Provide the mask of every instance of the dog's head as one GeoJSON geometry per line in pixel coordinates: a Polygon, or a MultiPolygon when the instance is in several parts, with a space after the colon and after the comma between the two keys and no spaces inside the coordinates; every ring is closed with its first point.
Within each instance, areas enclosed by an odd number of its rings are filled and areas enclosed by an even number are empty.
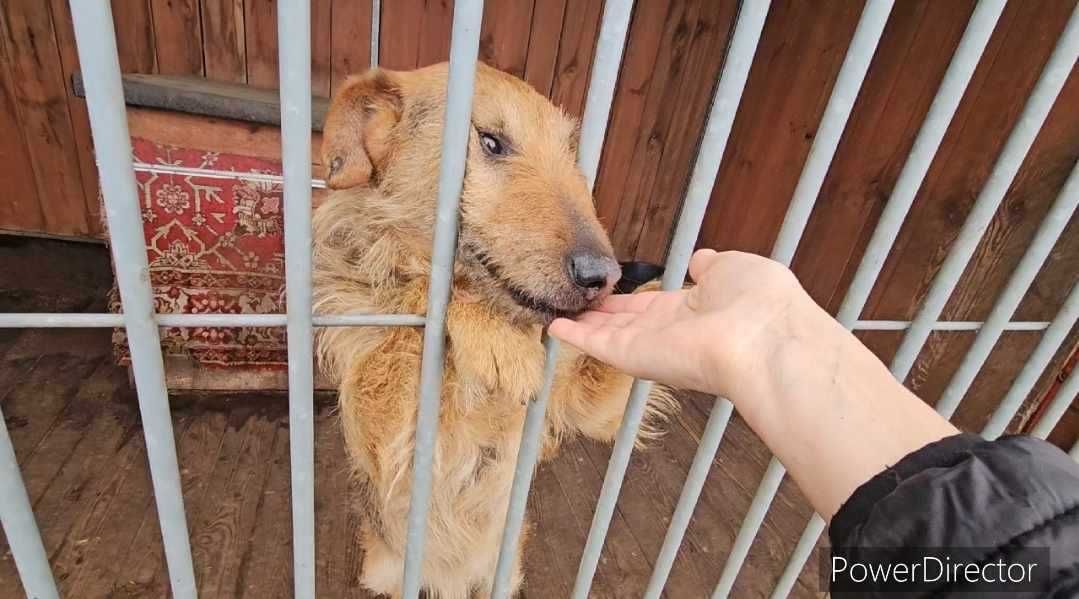
{"type": "MultiPolygon", "coordinates": [[[[597,218],[589,189],[576,163],[578,124],[521,80],[481,64],[477,72],[465,178],[461,201],[457,276],[466,282],[469,291],[482,297],[515,321],[547,322],[556,316],[576,314],[608,296],[621,274],[609,240],[597,218]]],[[[377,189],[382,220],[392,219],[417,252],[430,253],[446,97],[447,67],[443,64],[408,72],[377,69],[349,79],[332,100],[325,123],[322,156],[330,171],[326,183],[333,189],[365,187],[377,189]]]]}

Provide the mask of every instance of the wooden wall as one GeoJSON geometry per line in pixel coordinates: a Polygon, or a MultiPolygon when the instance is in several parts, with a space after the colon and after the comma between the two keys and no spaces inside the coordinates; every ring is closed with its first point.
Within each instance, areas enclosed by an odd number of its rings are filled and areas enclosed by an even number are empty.
{"type": "MultiPolygon", "coordinates": [[[[596,204],[622,258],[661,262],[680,207],[715,82],[737,10],[738,0],[639,0],[633,16],[596,189],[596,204]]],[[[901,0],[897,1],[793,265],[813,296],[832,311],[839,305],[976,1],[901,0]]],[[[773,3],[714,190],[700,245],[766,252],[773,243],[861,10],[859,1],[778,0],[773,3]]],[[[8,192],[0,204],[0,229],[92,238],[99,233],[96,187],[85,104],[71,93],[70,74],[78,70],[67,0],[5,0],[0,6],[0,184],[8,192]]],[[[866,318],[907,319],[913,315],[990,170],[1077,0],[1009,2],[867,306],[866,318]]],[[[277,86],[276,0],[112,0],[124,72],[187,74],[263,87],[277,86]]],[[[1079,155],[1079,77],[1073,73],[944,314],[949,319],[983,319],[1079,155]]],[[[482,60],[522,77],[575,115],[582,111],[603,0],[487,1],[480,50],[482,60]]],[[[370,3],[364,0],[312,0],[313,92],[327,96],[346,75],[365,69],[369,61],[370,3]]],[[[381,62],[388,68],[408,69],[447,59],[453,0],[395,0],[382,2],[381,62]]],[[[1036,333],[1006,333],[958,415],[962,423],[977,426],[1039,337],[1036,333]]],[[[1051,318],[1075,280],[1079,258],[1079,227],[1073,222],[1038,278],[1017,317],[1036,320],[1051,318]]],[[[934,334],[907,382],[931,402],[938,396],[974,335],[934,334]]],[[[864,333],[863,338],[887,361],[899,343],[900,333],[864,333]]]]}

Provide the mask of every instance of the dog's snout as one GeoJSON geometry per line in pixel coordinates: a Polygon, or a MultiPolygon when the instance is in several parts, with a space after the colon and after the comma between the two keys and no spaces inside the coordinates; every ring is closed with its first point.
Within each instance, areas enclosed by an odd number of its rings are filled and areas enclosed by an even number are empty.
{"type": "Polygon", "coordinates": [[[568,258],[568,269],[573,283],[580,289],[587,299],[591,300],[608,291],[617,283],[621,276],[621,270],[619,264],[613,258],[589,251],[579,251],[571,254],[568,258]]]}

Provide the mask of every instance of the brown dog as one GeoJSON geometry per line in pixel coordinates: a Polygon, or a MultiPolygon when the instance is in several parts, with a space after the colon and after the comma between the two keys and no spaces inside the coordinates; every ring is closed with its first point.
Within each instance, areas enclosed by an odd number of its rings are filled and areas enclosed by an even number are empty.
{"type": "MultiPolygon", "coordinates": [[[[422,584],[433,597],[452,599],[490,592],[527,401],[539,390],[544,358],[540,329],[556,316],[576,314],[606,297],[621,274],[609,241],[598,221],[586,183],[575,163],[577,124],[518,78],[478,65],[466,175],[461,200],[459,246],[447,322],[447,351],[422,584]]],[[[377,70],[349,79],[333,99],[326,121],[322,151],[333,192],[314,216],[316,310],[325,313],[424,313],[430,266],[447,74],[445,63],[410,72],[377,70]]],[[[377,593],[400,595],[423,331],[412,328],[331,328],[318,334],[320,364],[339,384],[340,415],[349,457],[365,489],[360,508],[365,518],[362,584],[377,593]]],[[[547,415],[544,457],[550,457],[564,436],[578,434],[605,441],[613,438],[621,420],[631,379],[609,367],[564,347],[547,415]]],[[[658,390],[650,400],[646,428],[674,408],[668,396],[658,390]]],[[[513,588],[521,583],[519,552],[513,588]]]]}

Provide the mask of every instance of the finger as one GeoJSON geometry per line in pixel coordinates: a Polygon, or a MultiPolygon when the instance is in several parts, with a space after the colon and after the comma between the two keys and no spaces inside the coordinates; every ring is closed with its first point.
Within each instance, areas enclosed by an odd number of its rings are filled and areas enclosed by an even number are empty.
{"type": "Polygon", "coordinates": [[[709,249],[701,249],[694,253],[690,260],[689,269],[689,274],[694,281],[699,283],[701,278],[704,274],[715,262],[719,255],[716,251],[709,249]]]}
{"type": "Polygon", "coordinates": [[[612,295],[607,298],[598,306],[593,310],[608,313],[615,313],[624,312],[637,313],[645,311],[657,297],[661,296],[665,292],[657,291],[650,291],[633,294],[624,294],[612,295]]]}
{"type": "Polygon", "coordinates": [[[574,321],[594,328],[598,328],[610,325],[616,314],[612,313],[595,311],[586,311],[578,316],[574,321]]]}

